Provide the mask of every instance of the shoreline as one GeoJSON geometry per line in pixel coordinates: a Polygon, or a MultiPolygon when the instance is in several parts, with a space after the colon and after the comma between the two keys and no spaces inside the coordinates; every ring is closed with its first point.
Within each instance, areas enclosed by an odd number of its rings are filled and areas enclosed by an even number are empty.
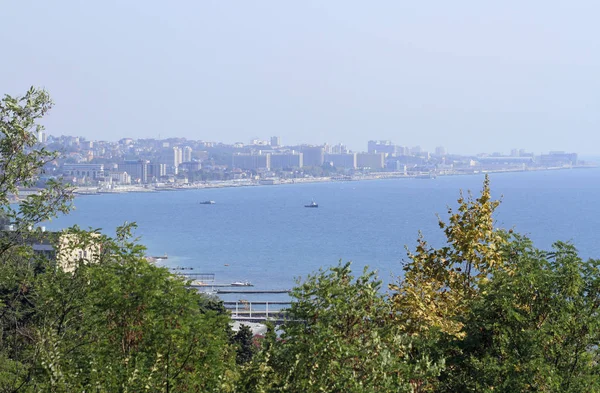
{"type": "MultiPolygon", "coordinates": [[[[217,181],[187,184],[183,184],[129,185],[111,189],[103,189],[96,186],[86,186],[74,187],[73,195],[78,196],[133,193],[163,192],[223,188],[269,186],[292,184],[321,183],[328,182],[342,182],[391,179],[417,179],[432,180],[438,177],[479,175],[497,173],[532,172],[577,169],[590,169],[599,167],[590,165],[577,165],[579,166],[560,167],[526,168],[481,169],[470,171],[444,171],[437,173],[424,172],[407,174],[403,172],[375,172],[363,175],[301,178],[289,179],[272,178],[257,180],[246,179],[240,180],[217,181]]],[[[34,190],[29,189],[18,196],[22,197],[31,194],[34,190]]]]}

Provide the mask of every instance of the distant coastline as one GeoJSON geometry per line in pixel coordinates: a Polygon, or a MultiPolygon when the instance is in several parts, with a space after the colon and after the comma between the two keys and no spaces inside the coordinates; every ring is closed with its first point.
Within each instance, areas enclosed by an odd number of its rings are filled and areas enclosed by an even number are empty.
{"type": "MultiPolygon", "coordinates": [[[[392,179],[435,179],[436,177],[477,175],[495,173],[530,172],[577,169],[586,169],[597,168],[597,165],[574,165],[576,166],[554,167],[527,168],[479,169],[471,171],[445,171],[433,173],[428,172],[407,174],[403,172],[376,172],[368,174],[348,176],[316,177],[296,178],[292,179],[270,178],[257,180],[253,179],[246,179],[178,184],[160,183],[156,184],[132,185],[119,186],[111,189],[105,189],[94,186],[87,187],[83,186],[75,187],[73,192],[77,196],[130,193],[151,192],[160,192],[239,187],[271,186],[275,185],[317,183],[322,182],[337,182],[392,179]]],[[[32,189],[28,189],[25,193],[20,193],[21,198],[26,193],[36,192],[32,189]]]]}

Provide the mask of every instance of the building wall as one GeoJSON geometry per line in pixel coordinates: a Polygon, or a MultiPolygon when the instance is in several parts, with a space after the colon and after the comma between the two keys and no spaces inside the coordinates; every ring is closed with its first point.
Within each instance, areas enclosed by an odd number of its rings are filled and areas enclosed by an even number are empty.
{"type": "Polygon", "coordinates": [[[130,175],[133,182],[148,183],[148,172],[147,163],[142,160],[137,160],[135,161],[126,161],[118,164],[118,172],[126,172],[130,175]]]}
{"type": "Polygon", "coordinates": [[[330,162],[333,166],[337,168],[352,169],[357,169],[357,153],[350,153],[348,154],[325,154],[325,162],[330,162]]]}
{"type": "Polygon", "coordinates": [[[305,146],[300,150],[303,154],[303,167],[315,167],[322,166],[324,162],[324,147],[319,147],[305,146]]]}
{"type": "Polygon", "coordinates": [[[94,179],[104,178],[104,164],[63,164],[63,173],[68,176],[82,177],[86,177],[94,179]]]}
{"type": "Polygon", "coordinates": [[[65,272],[71,272],[75,270],[79,262],[90,263],[97,263],[100,259],[101,249],[101,244],[100,235],[96,233],[91,233],[90,236],[85,238],[78,234],[72,233],[63,233],[60,237],[58,242],[56,255],[57,261],[57,265],[62,268],[65,272]]]}
{"type": "Polygon", "coordinates": [[[150,163],[152,164],[148,164],[148,180],[156,178],[157,179],[163,177],[167,175],[167,166],[166,164],[156,163],[150,163]]]}
{"type": "Polygon", "coordinates": [[[191,162],[192,160],[192,155],[193,151],[191,147],[187,146],[186,145],[183,149],[182,154],[182,162],[191,162]]]}
{"type": "Polygon", "coordinates": [[[370,168],[374,170],[382,169],[384,167],[385,153],[357,153],[357,168],[370,168]]]}
{"type": "Polygon", "coordinates": [[[297,168],[301,168],[303,165],[303,153],[289,153],[287,154],[271,154],[271,169],[297,168]]]}
{"type": "Polygon", "coordinates": [[[384,153],[394,155],[396,154],[396,146],[392,142],[388,140],[382,141],[376,141],[372,140],[368,142],[368,153],[384,153]]]}
{"type": "Polygon", "coordinates": [[[267,169],[268,171],[270,168],[270,162],[271,154],[260,155],[240,154],[234,154],[232,157],[232,164],[233,168],[237,168],[245,170],[267,169]]]}

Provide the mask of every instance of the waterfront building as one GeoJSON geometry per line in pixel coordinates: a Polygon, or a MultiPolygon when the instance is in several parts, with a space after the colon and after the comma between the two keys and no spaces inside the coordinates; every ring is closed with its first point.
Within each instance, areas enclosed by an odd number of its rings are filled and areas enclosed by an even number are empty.
{"type": "Polygon", "coordinates": [[[148,179],[156,180],[166,176],[167,174],[167,168],[166,164],[158,163],[152,163],[147,165],[148,171],[148,179]]]}
{"type": "Polygon", "coordinates": [[[177,174],[177,169],[180,163],[183,162],[183,153],[180,147],[175,146],[171,148],[164,148],[162,149],[158,158],[158,163],[166,165],[167,174],[177,174]]]}
{"type": "Polygon", "coordinates": [[[148,183],[148,165],[146,161],[142,160],[126,160],[123,162],[118,164],[118,172],[127,172],[131,176],[132,182],[137,183],[148,183]]]}
{"type": "Polygon", "coordinates": [[[63,174],[66,176],[80,178],[86,178],[95,180],[104,179],[104,164],[69,164],[65,163],[63,166],[63,174]]]}
{"type": "Polygon", "coordinates": [[[131,184],[131,176],[126,172],[111,172],[109,176],[109,178],[112,182],[120,184],[131,184]]]}
{"type": "Polygon", "coordinates": [[[330,163],[333,167],[343,169],[357,169],[357,153],[348,153],[344,154],[325,154],[325,162],[330,163]]]}
{"type": "Polygon", "coordinates": [[[195,172],[200,170],[201,168],[201,162],[189,161],[188,162],[184,162],[179,165],[179,169],[182,171],[189,172],[195,172]]]}
{"type": "Polygon", "coordinates": [[[539,156],[539,163],[544,166],[565,166],[576,165],[578,158],[576,153],[567,153],[563,151],[552,151],[548,154],[542,155],[539,156]]]}
{"type": "Polygon", "coordinates": [[[369,168],[373,170],[379,170],[384,168],[385,154],[383,153],[357,153],[356,157],[357,163],[357,168],[369,168]]]}
{"type": "Polygon", "coordinates": [[[281,169],[302,168],[303,166],[303,153],[292,151],[291,152],[279,154],[270,154],[270,169],[275,170],[281,169]]]}
{"type": "Polygon", "coordinates": [[[302,146],[301,151],[303,155],[303,167],[319,167],[323,165],[324,161],[324,148],[320,146],[302,146]]]}
{"type": "Polygon", "coordinates": [[[232,167],[241,169],[246,170],[252,170],[263,169],[270,170],[270,166],[271,164],[270,160],[271,156],[270,154],[251,154],[235,153],[232,157],[232,167]]]}

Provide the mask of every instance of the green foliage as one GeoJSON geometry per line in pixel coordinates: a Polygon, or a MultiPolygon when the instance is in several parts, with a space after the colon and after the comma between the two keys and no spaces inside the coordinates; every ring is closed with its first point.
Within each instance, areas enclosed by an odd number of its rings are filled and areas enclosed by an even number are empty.
{"type": "MultiPolygon", "coordinates": [[[[233,348],[228,345],[228,316],[214,311],[201,311],[202,295],[185,287],[184,281],[175,277],[166,270],[148,263],[143,257],[144,249],[126,238],[128,227],[118,230],[118,241],[101,236],[103,255],[92,263],[81,262],[73,273],[65,273],[60,268],[39,276],[36,288],[38,322],[35,327],[36,349],[39,353],[38,366],[42,370],[33,378],[52,392],[84,390],[92,386],[99,391],[174,391],[226,391],[232,389],[232,381],[235,376],[233,348]]],[[[85,239],[88,234],[81,232],[81,238],[85,239]]]]}
{"type": "Polygon", "coordinates": [[[238,332],[236,332],[232,339],[233,343],[237,346],[237,351],[236,360],[237,364],[245,364],[252,360],[253,357],[256,352],[256,348],[254,344],[253,335],[251,328],[249,326],[242,324],[238,332]]]}
{"type": "Polygon", "coordinates": [[[552,252],[543,252],[534,248],[528,239],[519,238],[505,248],[506,260],[515,267],[511,272],[499,270],[486,283],[481,285],[481,296],[474,300],[464,321],[465,338],[461,340],[451,340],[445,344],[452,350],[452,371],[442,375],[441,391],[512,392],[516,391],[571,392],[600,391],[599,370],[597,363],[600,334],[599,318],[600,292],[599,261],[591,260],[585,262],[580,259],[572,245],[559,242],[554,245],[552,252]]]}
{"type": "Polygon", "coordinates": [[[448,224],[439,219],[439,225],[446,237],[447,245],[438,249],[431,248],[420,235],[415,253],[409,252],[409,262],[404,266],[405,273],[398,284],[390,287],[395,293],[393,301],[400,322],[408,333],[415,334],[426,332],[431,328],[439,329],[444,333],[460,335],[462,327],[460,316],[466,312],[469,300],[478,295],[478,286],[487,280],[490,273],[504,266],[500,249],[507,241],[506,233],[494,228],[493,213],[500,202],[492,200],[489,185],[489,178],[486,176],[480,197],[475,199],[469,194],[466,200],[462,193],[458,201],[459,206],[456,213],[452,208],[447,209],[450,216],[448,224]]]}
{"type": "Polygon", "coordinates": [[[19,187],[33,187],[42,171],[45,164],[52,161],[58,157],[58,153],[49,151],[38,145],[38,133],[44,128],[37,122],[52,108],[52,102],[47,92],[32,88],[22,97],[13,97],[6,95],[0,102],[0,206],[5,216],[18,225],[19,229],[27,228],[40,222],[55,217],[58,212],[66,213],[70,207],[71,194],[69,189],[63,184],[55,180],[49,181],[44,189],[35,195],[30,195],[22,200],[19,209],[15,209],[10,203],[12,198],[19,195],[19,187]]]}
{"type": "Polygon", "coordinates": [[[422,379],[434,376],[439,370],[439,365],[433,364],[425,358],[410,362],[409,355],[411,340],[400,332],[391,318],[391,305],[381,293],[381,282],[376,279],[374,273],[366,271],[354,280],[348,263],[322,271],[306,280],[292,291],[294,301],[289,312],[290,321],[283,325],[281,339],[269,344],[269,353],[257,369],[276,381],[270,391],[301,392],[358,392],[373,391],[386,392],[411,391],[413,384],[422,379]]]}

